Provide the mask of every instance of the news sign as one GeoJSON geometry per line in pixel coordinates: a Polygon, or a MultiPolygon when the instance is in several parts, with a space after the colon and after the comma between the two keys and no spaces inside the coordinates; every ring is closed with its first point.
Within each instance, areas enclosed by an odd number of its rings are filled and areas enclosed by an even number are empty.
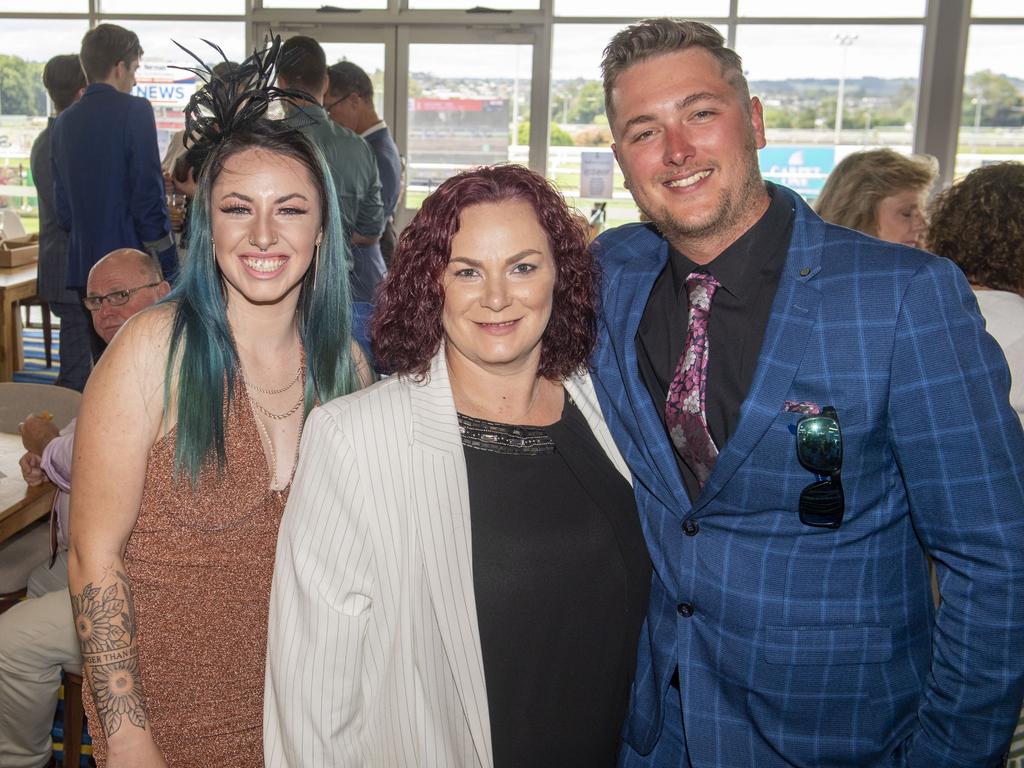
{"type": "Polygon", "coordinates": [[[183,108],[196,89],[202,84],[197,76],[181,70],[166,68],[140,69],[136,77],[136,84],[132,90],[132,94],[146,99],[154,106],[183,108]]]}

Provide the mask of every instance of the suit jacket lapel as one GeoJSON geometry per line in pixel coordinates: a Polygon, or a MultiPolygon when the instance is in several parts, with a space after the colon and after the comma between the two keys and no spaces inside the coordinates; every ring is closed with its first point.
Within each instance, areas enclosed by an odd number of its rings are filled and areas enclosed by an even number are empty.
{"type": "Polygon", "coordinates": [[[443,349],[433,359],[428,380],[411,388],[413,453],[416,463],[413,475],[416,486],[413,490],[419,521],[418,529],[427,580],[440,632],[481,765],[488,768],[492,765],[491,733],[473,580],[471,522],[466,464],[443,349]]]}
{"type": "Polygon", "coordinates": [[[632,477],[629,469],[618,449],[602,415],[593,384],[588,374],[573,375],[565,381],[564,386],[575,403],[589,426],[598,443],[619,472],[628,482],[632,483],[632,477]]]}
{"type": "Polygon", "coordinates": [[[654,283],[668,260],[668,242],[658,237],[659,245],[656,251],[638,252],[619,273],[606,274],[607,287],[603,297],[608,304],[604,314],[612,320],[613,328],[624,327],[624,334],[610,333],[611,344],[616,347],[615,354],[596,361],[600,365],[625,365],[622,377],[630,407],[629,412],[620,414],[621,421],[634,442],[636,450],[646,455],[645,460],[634,464],[637,481],[662,503],[663,507],[681,518],[689,512],[691,505],[677,465],[674,452],[657,409],[659,405],[652,402],[639,368],[636,338],[641,320],[654,283]]]}
{"type": "Polygon", "coordinates": [[[791,198],[796,210],[792,237],[763,341],[758,364],[750,391],[743,404],[737,428],[721,452],[706,486],[693,507],[697,513],[719,493],[757,444],[779,413],[801,362],[816,319],[821,296],[813,281],[820,270],[825,233],[824,224],[803,201],[782,187],[776,187],[776,194],[785,194],[791,198]]]}

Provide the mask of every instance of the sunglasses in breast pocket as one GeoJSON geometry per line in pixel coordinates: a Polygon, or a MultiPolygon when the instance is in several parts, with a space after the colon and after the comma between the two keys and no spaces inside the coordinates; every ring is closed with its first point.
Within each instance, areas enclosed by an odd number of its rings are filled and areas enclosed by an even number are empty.
{"type": "Polygon", "coordinates": [[[806,414],[799,419],[796,426],[797,457],[803,467],[816,475],[816,480],[801,491],[799,503],[800,522],[805,525],[818,528],[838,529],[844,516],[845,502],[841,478],[843,451],[842,435],[837,412],[833,406],[823,406],[818,414],[806,414]]]}

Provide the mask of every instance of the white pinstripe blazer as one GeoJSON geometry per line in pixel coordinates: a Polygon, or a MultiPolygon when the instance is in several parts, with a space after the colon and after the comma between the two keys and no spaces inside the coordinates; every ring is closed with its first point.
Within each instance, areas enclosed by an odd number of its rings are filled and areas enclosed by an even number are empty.
{"type": "MultiPolygon", "coordinates": [[[[314,410],[307,423],[296,474],[280,531],[271,602],[264,718],[266,766],[436,766],[440,768],[492,766],[491,734],[474,593],[467,470],[444,355],[442,350],[433,359],[428,380],[421,384],[397,376],[314,410]]],[[[629,480],[629,473],[604,422],[590,378],[584,374],[564,384],[614,465],[629,480]]]]}

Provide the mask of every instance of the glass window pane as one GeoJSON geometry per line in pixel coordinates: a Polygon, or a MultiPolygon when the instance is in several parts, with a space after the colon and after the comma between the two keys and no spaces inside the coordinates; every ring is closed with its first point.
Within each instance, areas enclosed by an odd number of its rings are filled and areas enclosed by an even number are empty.
{"type": "Polygon", "coordinates": [[[1024,37],[1024,26],[974,26],[970,27],[957,155],[954,175],[958,177],[986,163],[1007,160],[1024,161],[1024,59],[1020,55],[1021,42],[1024,37]]]}
{"type": "Polygon", "coordinates": [[[1018,17],[1024,18],[1024,5],[1018,0],[973,0],[971,7],[971,14],[975,17],[1003,17],[1007,18],[1018,17]]]}
{"type": "Polygon", "coordinates": [[[623,2],[619,0],[555,0],[554,11],[555,16],[579,16],[644,18],[662,16],[671,16],[693,18],[727,17],[729,10],[729,0],[636,0],[632,2],[623,2]]]}
{"type": "MultiPolygon", "coordinates": [[[[489,8],[503,10],[537,10],[539,6],[539,0],[488,0],[484,3],[479,0],[410,0],[409,9],[426,10],[466,10],[482,6],[489,8]]],[[[481,14],[481,18],[486,19],[488,14],[481,14]]]]}
{"type": "MultiPolygon", "coordinates": [[[[0,0],[0,12],[62,13],[88,13],[88,0],[0,0]]],[[[4,21],[5,26],[10,22],[4,21]]]]}
{"type": "MultiPolygon", "coordinates": [[[[318,0],[263,0],[263,9],[298,9],[317,10],[325,5],[318,0]]],[[[346,0],[338,5],[350,9],[387,9],[387,0],[346,0]]],[[[345,12],[336,13],[324,12],[324,23],[339,22],[345,22],[345,12]]]]}
{"type": "Polygon", "coordinates": [[[136,76],[137,83],[132,92],[149,100],[154,107],[161,155],[165,152],[171,135],[184,127],[183,109],[189,98],[200,83],[191,73],[173,68],[177,66],[195,66],[195,62],[172,42],[179,42],[212,66],[221,60],[218,53],[204,43],[203,38],[220,46],[229,60],[237,62],[246,57],[244,23],[240,22],[144,21],[134,19],[129,21],[111,20],[137,33],[145,54],[136,76]]]}
{"type": "Polygon", "coordinates": [[[818,0],[739,0],[738,11],[739,16],[768,17],[799,17],[816,18],[839,17],[906,17],[923,18],[926,11],[926,0],[859,0],[855,3],[825,3],[818,0]]]}
{"type": "Polygon", "coordinates": [[[521,124],[528,121],[533,46],[497,44],[410,44],[409,51],[408,133],[407,137],[406,208],[418,209],[423,199],[440,182],[461,170],[480,165],[511,161],[525,164],[528,159],[528,144],[519,141],[521,124]]]}
{"type": "Polygon", "coordinates": [[[385,45],[381,43],[325,43],[321,41],[321,45],[325,52],[328,66],[335,63],[345,60],[352,62],[364,70],[370,78],[373,86],[374,96],[374,105],[378,114],[384,116],[384,90],[385,45]]]}
{"type": "Polygon", "coordinates": [[[101,12],[106,13],[157,14],[206,15],[245,14],[245,0],[175,0],[172,7],[159,3],[140,3],[136,0],[100,0],[101,12]]]}
{"type": "Polygon", "coordinates": [[[768,147],[760,152],[761,172],[769,179],[793,187],[810,200],[816,197],[835,162],[852,150],[883,145],[906,151],[912,146],[923,31],[921,26],[740,26],[737,31],[737,51],[741,54],[752,95],[758,96],[764,105],[768,147]],[[801,41],[798,48],[783,49],[779,40],[801,41]],[[836,110],[840,92],[844,109],[836,110]]]}
{"type": "Polygon", "coordinates": [[[31,147],[39,133],[46,125],[50,106],[42,81],[42,67],[53,55],[78,53],[81,40],[88,27],[86,20],[5,19],[0,25],[0,84],[0,207],[10,206],[17,210],[29,232],[38,231],[38,218],[29,161],[31,147]]]}

